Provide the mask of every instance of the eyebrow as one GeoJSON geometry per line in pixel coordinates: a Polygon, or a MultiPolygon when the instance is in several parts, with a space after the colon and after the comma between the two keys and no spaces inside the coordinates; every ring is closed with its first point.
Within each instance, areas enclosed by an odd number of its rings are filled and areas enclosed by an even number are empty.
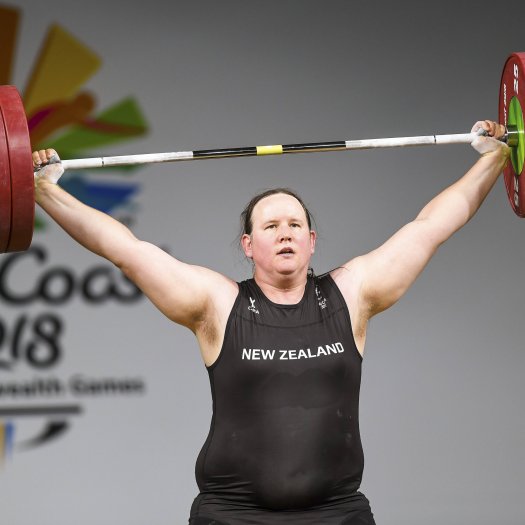
{"type": "MultiPolygon", "coordinates": [[[[281,220],[279,219],[269,219],[267,220],[262,222],[263,227],[264,226],[281,222],[281,220]]],[[[303,224],[307,222],[305,219],[297,218],[298,217],[293,217],[289,219],[288,218],[288,222],[300,223],[304,223],[303,224]]]]}

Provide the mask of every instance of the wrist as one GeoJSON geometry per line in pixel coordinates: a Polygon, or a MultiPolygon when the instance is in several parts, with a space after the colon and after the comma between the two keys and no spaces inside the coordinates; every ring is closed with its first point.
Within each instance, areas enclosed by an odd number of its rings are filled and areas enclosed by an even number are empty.
{"type": "Polygon", "coordinates": [[[53,191],[53,188],[56,188],[56,184],[47,180],[43,178],[36,177],[35,180],[34,191],[35,189],[35,198],[36,202],[39,202],[48,195],[50,191],[53,191]]]}
{"type": "Polygon", "coordinates": [[[485,159],[492,160],[493,162],[501,164],[502,168],[506,166],[510,158],[510,149],[507,147],[500,147],[500,148],[482,153],[480,156],[480,159],[485,159]]]}

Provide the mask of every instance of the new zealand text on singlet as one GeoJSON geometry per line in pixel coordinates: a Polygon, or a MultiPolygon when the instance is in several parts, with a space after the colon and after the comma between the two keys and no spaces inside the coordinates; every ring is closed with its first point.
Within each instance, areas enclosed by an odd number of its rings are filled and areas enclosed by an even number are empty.
{"type": "Polygon", "coordinates": [[[323,346],[318,346],[317,349],[312,351],[311,348],[303,349],[275,349],[243,348],[242,355],[242,360],[272,360],[276,359],[283,360],[289,360],[315,358],[323,356],[329,356],[335,354],[339,354],[344,352],[344,348],[341,342],[336,342],[331,344],[327,344],[323,346]]]}

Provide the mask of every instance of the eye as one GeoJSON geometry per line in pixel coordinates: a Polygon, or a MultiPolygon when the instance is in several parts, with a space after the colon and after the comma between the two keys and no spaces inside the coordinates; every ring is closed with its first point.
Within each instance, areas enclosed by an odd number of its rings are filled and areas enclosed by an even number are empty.
{"type": "Polygon", "coordinates": [[[301,226],[301,225],[297,223],[293,223],[290,225],[294,228],[300,228],[301,226]]]}
{"type": "Polygon", "coordinates": [[[274,224],[269,224],[271,225],[267,225],[265,228],[265,230],[272,229],[276,228],[276,225],[274,224]]]}

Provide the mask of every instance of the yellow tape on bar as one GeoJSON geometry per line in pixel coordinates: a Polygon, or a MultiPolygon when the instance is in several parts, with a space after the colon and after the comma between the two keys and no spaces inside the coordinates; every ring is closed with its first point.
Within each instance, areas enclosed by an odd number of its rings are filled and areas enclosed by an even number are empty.
{"type": "Polygon", "coordinates": [[[267,146],[258,146],[256,147],[257,155],[273,155],[282,154],[283,152],[283,146],[281,145],[269,145],[267,146]]]}

